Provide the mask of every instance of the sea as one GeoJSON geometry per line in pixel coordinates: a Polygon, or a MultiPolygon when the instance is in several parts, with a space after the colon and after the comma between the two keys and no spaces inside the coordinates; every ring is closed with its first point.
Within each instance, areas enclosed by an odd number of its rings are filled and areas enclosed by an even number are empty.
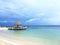
{"type": "Polygon", "coordinates": [[[1,30],[0,33],[0,35],[3,35],[7,37],[16,39],[21,41],[25,41],[29,42],[36,43],[36,45],[60,45],[60,26],[28,26],[26,30],[8,30],[4,31],[6,30],[1,30]]]}

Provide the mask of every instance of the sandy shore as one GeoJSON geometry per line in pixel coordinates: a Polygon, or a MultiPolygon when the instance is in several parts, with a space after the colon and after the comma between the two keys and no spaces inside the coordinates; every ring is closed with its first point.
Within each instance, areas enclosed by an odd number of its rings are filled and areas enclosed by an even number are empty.
{"type": "Polygon", "coordinates": [[[0,36],[0,45],[19,45],[21,44],[16,43],[14,40],[6,38],[7,37],[0,36]]]}
{"type": "Polygon", "coordinates": [[[17,40],[12,38],[5,37],[0,35],[0,45],[42,45],[44,44],[39,44],[31,42],[23,41],[22,40],[20,41],[17,40]]]}

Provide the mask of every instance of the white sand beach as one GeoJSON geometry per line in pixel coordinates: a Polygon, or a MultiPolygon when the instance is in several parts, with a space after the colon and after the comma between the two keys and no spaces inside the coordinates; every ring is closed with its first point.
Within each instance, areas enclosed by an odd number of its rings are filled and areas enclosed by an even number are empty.
{"type": "Polygon", "coordinates": [[[19,45],[14,42],[12,42],[12,40],[2,36],[0,36],[0,45],[19,45]]]}
{"type": "MultiPolygon", "coordinates": [[[[0,45],[39,45],[41,44],[37,44],[32,42],[23,41],[19,41],[12,38],[8,38],[3,36],[0,36],[0,45]]],[[[41,45],[44,45],[42,43],[41,45]]]]}

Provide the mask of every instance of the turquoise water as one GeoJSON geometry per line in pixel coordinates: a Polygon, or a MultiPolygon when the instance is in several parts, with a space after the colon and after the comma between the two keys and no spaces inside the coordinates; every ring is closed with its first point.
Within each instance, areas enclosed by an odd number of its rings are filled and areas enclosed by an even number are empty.
{"type": "Polygon", "coordinates": [[[21,41],[22,39],[22,41],[26,41],[30,42],[37,43],[40,45],[40,43],[44,43],[41,45],[60,45],[60,27],[47,27],[35,26],[36,27],[32,26],[30,28],[29,26],[27,30],[22,30],[18,31],[20,30],[14,30],[16,31],[12,30],[0,31],[0,35],[1,34],[5,36],[13,38],[21,41]]]}

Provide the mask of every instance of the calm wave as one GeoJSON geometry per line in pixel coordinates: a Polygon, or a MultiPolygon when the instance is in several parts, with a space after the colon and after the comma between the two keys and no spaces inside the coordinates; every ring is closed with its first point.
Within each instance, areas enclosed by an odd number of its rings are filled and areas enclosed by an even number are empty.
{"type": "Polygon", "coordinates": [[[43,45],[60,45],[60,27],[54,26],[56,27],[49,26],[51,27],[46,26],[42,27],[44,26],[29,26],[27,30],[19,30],[21,31],[15,30],[17,31],[12,30],[2,31],[0,31],[0,35],[1,34],[8,37],[14,38],[18,40],[22,40],[31,42],[38,43],[38,44],[43,43],[43,45]]]}

